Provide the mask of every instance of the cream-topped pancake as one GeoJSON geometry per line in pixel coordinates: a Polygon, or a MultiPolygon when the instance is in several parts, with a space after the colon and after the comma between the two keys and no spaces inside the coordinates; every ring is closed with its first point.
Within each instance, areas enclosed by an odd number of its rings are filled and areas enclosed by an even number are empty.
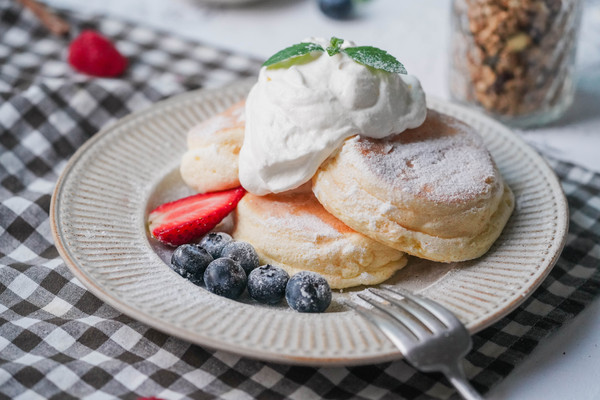
{"type": "Polygon", "coordinates": [[[482,140],[471,127],[452,117],[428,109],[428,117],[421,126],[381,140],[355,136],[347,140],[337,154],[322,164],[313,180],[313,190],[317,198],[328,211],[355,230],[386,245],[419,257],[442,262],[462,261],[478,257],[485,253],[500,234],[514,207],[514,197],[496,167],[482,140]]]}
{"type": "Polygon", "coordinates": [[[239,152],[243,142],[245,125],[245,100],[235,104],[223,112],[212,117],[195,126],[188,132],[187,139],[188,150],[182,158],[180,168],[181,176],[186,184],[200,193],[224,190],[239,186],[238,169],[239,152]]]}
{"type": "MultiPolygon", "coordinates": [[[[380,60],[369,68],[348,54],[353,50],[366,51],[363,46],[358,47],[351,41],[336,39],[309,38],[304,41],[320,48],[324,51],[311,52],[311,62],[292,63],[288,68],[262,67],[257,81],[247,96],[247,122],[244,141],[240,154],[239,170],[242,186],[251,193],[258,195],[277,193],[296,188],[310,180],[322,162],[338,149],[346,138],[359,134],[367,137],[382,138],[420,125],[425,118],[426,110],[425,94],[416,76],[403,73],[391,73],[383,68],[386,60],[380,60]],[[339,51],[331,51],[330,46],[339,46],[339,51]]],[[[368,57],[373,61],[379,57],[372,55],[368,57]]]]}
{"type": "Polygon", "coordinates": [[[249,242],[255,247],[263,264],[268,263],[282,267],[291,275],[303,270],[314,271],[325,277],[332,288],[345,288],[360,285],[370,285],[379,283],[387,279],[406,264],[407,260],[404,253],[386,246],[359,233],[350,228],[326,211],[316,199],[310,189],[310,185],[305,185],[293,191],[263,196],[257,196],[247,193],[237,206],[235,228],[233,235],[235,239],[249,242]]]}

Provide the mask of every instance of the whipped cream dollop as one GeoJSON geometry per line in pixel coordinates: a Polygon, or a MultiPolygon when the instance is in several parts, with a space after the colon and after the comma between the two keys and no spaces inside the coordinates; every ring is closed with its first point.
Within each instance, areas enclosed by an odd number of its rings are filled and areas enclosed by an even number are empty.
{"type": "MultiPolygon", "coordinates": [[[[257,81],[247,97],[245,135],[239,158],[239,176],[242,186],[250,192],[259,195],[281,192],[295,188],[311,179],[321,164],[340,147],[344,140],[357,134],[374,138],[381,138],[420,126],[426,118],[425,95],[417,78],[410,75],[404,75],[368,68],[356,62],[343,52],[330,56],[325,52],[318,52],[315,59],[285,68],[262,68],[257,81]]],[[[317,43],[325,49],[330,45],[328,40],[312,38],[304,41],[317,43]]],[[[345,40],[341,48],[354,47],[354,43],[345,40]]]]}

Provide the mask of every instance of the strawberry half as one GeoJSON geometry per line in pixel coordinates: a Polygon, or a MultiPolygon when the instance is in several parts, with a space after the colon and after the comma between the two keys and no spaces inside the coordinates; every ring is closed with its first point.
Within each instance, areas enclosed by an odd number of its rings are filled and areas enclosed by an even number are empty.
{"type": "Polygon", "coordinates": [[[161,205],[149,213],[149,229],[152,235],[163,243],[174,246],[192,242],[215,227],[220,222],[234,209],[246,192],[242,187],[230,190],[194,195],[161,205]]]}

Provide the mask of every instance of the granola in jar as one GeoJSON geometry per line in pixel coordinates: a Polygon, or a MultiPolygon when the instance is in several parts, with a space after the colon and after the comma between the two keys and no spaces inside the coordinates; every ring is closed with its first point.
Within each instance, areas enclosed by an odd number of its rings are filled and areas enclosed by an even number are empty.
{"type": "Polygon", "coordinates": [[[574,60],[581,5],[579,0],[455,0],[452,7],[453,29],[451,49],[450,91],[455,100],[481,107],[490,114],[509,124],[523,127],[545,123],[558,118],[572,102],[574,90],[573,75],[574,60]]]}

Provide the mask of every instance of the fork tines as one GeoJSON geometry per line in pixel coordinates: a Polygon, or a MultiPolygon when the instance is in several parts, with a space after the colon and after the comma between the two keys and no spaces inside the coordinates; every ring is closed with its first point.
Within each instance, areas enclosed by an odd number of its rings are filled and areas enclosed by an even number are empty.
{"type": "Polygon", "coordinates": [[[382,285],[381,289],[369,288],[369,292],[378,298],[361,294],[356,294],[359,298],[374,307],[374,311],[355,305],[349,305],[362,315],[383,329],[380,325],[384,324],[384,320],[389,324],[396,324],[395,334],[402,330],[405,340],[417,341],[425,339],[433,334],[443,332],[450,328],[455,328],[461,325],[460,321],[450,312],[433,301],[413,295],[406,290],[382,285]]]}
{"type": "Polygon", "coordinates": [[[384,290],[401,296],[406,300],[405,304],[410,304],[415,305],[428,312],[447,327],[452,328],[459,326],[463,326],[462,324],[454,314],[436,302],[426,298],[414,295],[404,289],[383,285],[378,291],[384,290]]]}
{"type": "Polygon", "coordinates": [[[459,320],[449,311],[440,305],[429,299],[414,295],[402,289],[385,285],[378,289],[372,288],[368,289],[370,296],[359,293],[357,297],[371,305],[373,309],[368,309],[356,303],[347,302],[346,304],[375,325],[394,343],[412,365],[425,372],[437,371],[442,372],[466,399],[481,399],[480,395],[475,391],[466,378],[460,361],[471,348],[472,342],[469,333],[459,320]]]}

